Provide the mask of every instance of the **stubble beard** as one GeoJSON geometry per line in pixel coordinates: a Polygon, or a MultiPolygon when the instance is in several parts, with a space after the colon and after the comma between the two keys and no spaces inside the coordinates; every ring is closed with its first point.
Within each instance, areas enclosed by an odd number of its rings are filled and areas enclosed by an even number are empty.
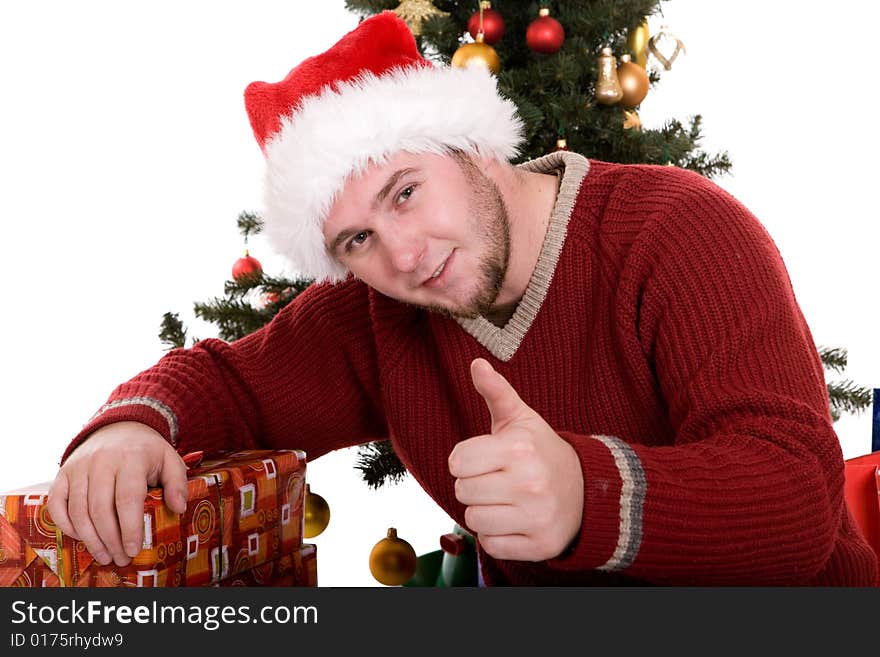
{"type": "Polygon", "coordinates": [[[473,296],[466,304],[452,307],[429,304],[425,306],[429,311],[452,318],[472,319],[488,314],[498,297],[507,273],[510,254],[510,233],[509,214],[500,191],[495,183],[475,167],[469,172],[468,182],[471,192],[469,207],[472,223],[476,233],[480,233],[485,250],[479,265],[479,276],[473,296]]]}

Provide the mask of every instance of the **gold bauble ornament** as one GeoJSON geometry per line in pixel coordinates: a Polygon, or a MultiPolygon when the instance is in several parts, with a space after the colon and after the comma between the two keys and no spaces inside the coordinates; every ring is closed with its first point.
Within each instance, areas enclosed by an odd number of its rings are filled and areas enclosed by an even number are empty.
{"type": "Polygon", "coordinates": [[[396,528],[388,528],[386,537],[377,542],[371,551],[369,559],[369,566],[372,576],[381,583],[388,586],[396,586],[404,584],[414,575],[417,567],[417,556],[411,545],[406,541],[398,537],[396,528]]]}
{"type": "Polygon", "coordinates": [[[617,73],[616,58],[613,56],[611,48],[606,47],[602,49],[600,57],[598,59],[598,74],[596,86],[596,98],[599,103],[607,105],[613,105],[620,101],[623,95],[623,91],[618,80],[617,73]]]}
{"type": "Polygon", "coordinates": [[[617,69],[617,75],[619,83],[623,93],[620,102],[624,107],[631,108],[638,106],[644,99],[648,93],[650,80],[645,69],[631,61],[629,54],[623,54],[620,59],[620,64],[617,69]]]}
{"type": "Polygon", "coordinates": [[[635,63],[644,69],[646,69],[648,53],[647,46],[649,38],[649,31],[647,18],[637,27],[629,32],[627,39],[627,48],[631,54],[635,63]]]}
{"type": "Polygon", "coordinates": [[[469,66],[472,62],[477,61],[487,66],[493,74],[497,74],[500,70],[500,60],[495,50],[484,41],[484,36],[482,32],[478,32],[474,42],[465,44],[458,48],[454,54],[451,61],[452,65],[456,67],[465,68],[469,66]]]}
{"type": "Polygon", "coordinates": [[[409,27],[414,36],[420,36],[422,31],[422,23],[428,18],[434,16],[449,16],[449,12],[444,12],[436,8],[430,0],[402,0],[399,6],[393,10],[409,27]]]}
{"type": "Polygon", "coordinates": [[[323,532],[329,523],[330,519],[330,509],[328,504],[322,496],[311,492],[309,484],[306,484],[305,496],[304,523],[304,537],[309,538],[314,538],[323,532]]]}

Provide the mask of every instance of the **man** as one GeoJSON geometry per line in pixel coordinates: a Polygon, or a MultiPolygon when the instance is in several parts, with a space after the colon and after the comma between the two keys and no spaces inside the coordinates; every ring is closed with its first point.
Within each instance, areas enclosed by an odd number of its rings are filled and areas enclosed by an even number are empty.
{"type": "Polygon", "coordinates": [[[147,485],[162,484],[171,510],[183,511],[185,471],[178,453],[219,448],[288,447],[304,449],[311,460],[337,448],[389,437],[406,467],[440,506],[478,538],[482,574],[488,585],[739,584],[868,585],[875,581],[876,557],[856,529],[843,500],[843,458],[830,419],[821,363],[777,249],[755,218],[730,196],[697,174],[668,167],[614,165],[562,151],[512,168],[522,129],[513,104],[500,97],[487,70],[434,67],[420,57],[405,25],[389,11],[366,20],[326,52],[303,62],[278,84],[254,83],[244,93],[251,124],[266,158],[266,235],[304,273],[318,279],[266,327],[232,344],[213,339],[174,352],[117,389],[69,446],[50,494],[49,510],[62,531],[80,537],[99,562],[124,564],[140,550],[142,503],[147,485]]]}

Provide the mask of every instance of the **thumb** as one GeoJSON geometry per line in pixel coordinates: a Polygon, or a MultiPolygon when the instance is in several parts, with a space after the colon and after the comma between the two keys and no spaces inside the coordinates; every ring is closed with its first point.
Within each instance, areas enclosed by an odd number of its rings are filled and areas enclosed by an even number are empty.
{"type": "Polygon", "coordinates": [[[186,466],[182,459],[171,446],[167,445],[164,454],[160,479],[164,492],[165,503],[171,511],[180,514],[185,512],[187,504],[187,491],[186,466]]]}
{"type": "Polygon", "coordinates": [[[511,384],[484,359],[479,358],[472,361],[471,366],[471,373],[473,384],[485,401],[490,412],[492,423],[492,434],[501,429],[507,424],[521,417],[528,408],[511,384]]]}

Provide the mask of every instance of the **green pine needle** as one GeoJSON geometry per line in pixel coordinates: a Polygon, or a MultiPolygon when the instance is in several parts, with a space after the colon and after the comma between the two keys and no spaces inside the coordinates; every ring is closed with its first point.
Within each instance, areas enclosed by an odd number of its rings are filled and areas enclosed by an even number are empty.
{"type": "Polygon", "coordinates": [[[166,345],[166,350],[185,347],[187,332],[177,313],[166,312],[163,317],[160,327],[159,338],[162,343],[166,345]]]}
{"type": "Polygon", "coordinates": [[[246,244],[249,237],[252,234],[257,234],[262,231],[264,224],[263,220],[257,215],[250,212],[244,211],[239,214],[237,221],[238,229],[243,236],[246,244]]]}
{"type": "Polygon", "coordinates": [[[393,483],[399,483],[407,475],[407,470],[394,451],[391,442],[386,440],[363,444],[358,447],[358,460],[355,467],[361,471],[363,480],[373,489],[377,489],[389,480],[393,483]]]}

